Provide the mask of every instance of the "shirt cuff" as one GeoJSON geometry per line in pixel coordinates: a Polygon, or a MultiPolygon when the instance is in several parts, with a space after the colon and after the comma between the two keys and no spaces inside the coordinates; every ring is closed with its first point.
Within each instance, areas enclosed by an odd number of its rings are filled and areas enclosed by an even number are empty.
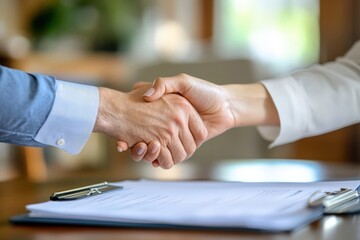
{"type": "Polygon", "coordinates": [[[257,128],[260,134],[263,138],[272,142],[269,147],[277,146],[298,140],[301,138],[306,127],[304,119],[306,119],[310,116],[303,97],[304,95],[303,90],[292,76],[284,77],[262,81],[262,83],[266,88],[272,98],[279,115],[280,121],[280,127],[268,126],[262,126],[257,128]]]}
{"type": "Polygon", "coordinates": [[[76,154],[80,152],[90,136],[93,130],[96,120],[99,103],[99,93],[97,87],[56,80],[56,92],[53,106],[46,120],[36,135],[35,140],[41,143],[62,149],[72,154],[76,154]]]}
{"type": "Polygon", "coordinates": [[[350,58],[356,61],[359,61],[360,51],[360,41],[357,41],[350,49],[346,54],[345,56],[346,58],[350,58]]]}

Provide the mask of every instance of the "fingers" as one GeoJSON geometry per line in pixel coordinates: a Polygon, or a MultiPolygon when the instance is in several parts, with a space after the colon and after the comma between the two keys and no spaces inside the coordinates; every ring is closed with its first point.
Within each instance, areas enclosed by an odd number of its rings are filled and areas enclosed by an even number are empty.
{"type": "Polygon", "coordinates": [[[181,130],[179,132],[179,138],[174,141],[169,147],[171,151],[175,165],[191,157],[199,146],[204,142],[207,136],[207,130],[200,116],[193,107],[189,107],[189,117],[187,125],[181,126],[181,130]]]}
{"type": "Polygon", "coordinates": [[[145,161],[152,162],[158,158],[160,151],[160,143],[156,141],[151,141],[148,146],[148,150],[145,155],[144,158],[145,161]]]}
{"type": "MultiPolygon", "coordinates": [[[[133,146],[130,153],[132,159],[136,161],[140,161],[140,160],[144,159],[147,161],[152,162],[153,167],[159,167],[160,165],[158,161],[159,160],[156,160],[160,152],[160,143],[156,141],[151,141],[148,146],[144,143],[138,143],[133,146]]],[[[127,143],[122,141],[117,141],[117,150],[120,152],[127,151],[128,147],[127,143]]]]}
{"type": "Polygon", "coordinates": [[[169,150],[170,148],[173,157],[174,163],[177,164],[189,158],[194,153],[197,148],[197,142],[194,137],[191,131],[190,130],[188,125],[187,125],[183,127],[182,127],[178,134],[178,138],[177,140],[176,138],[174,143],[173,141],[171,145],[169,145],[169,150]]]}
{"type": "Polygon", "coordinates": [[[128,148],[128,144],[126,142],[122,141],[117,141],[117,148],[118,152],[122,152],[127,150],[128,148]]]}
{"type": "Polygon", "coordinates": [[[203,120],[197,111],[193,108],[191,108],[189,116],[188,128],[191,133],[194,140],[195,140],[195,144],[196,146],[194,151],[206,140],[208,136],[208,132],[205,124],[203,120]]]}
{"type": "Polygon", "coordinates": [[[152,166],[156,168],[160,166],[159,162],[156,160],[152,162],[152,166]]]}
{"type": "Polygon", "coordinates": [[[187,91],[191,86],[191,81],[186,81],[189,77],[188,75],[184,74],[180,74],[173,77],[164,77],[158,78],[153,82],[153,86],[146,92],[145,92],[143,96],[145,101],[154,101],[158,99],[165,94],[170,93],[179,93],[181,94],[187,91]]]}
{"type": "Polygon", "coordinates": [[[141,161],[144,157],[146,153],[148,148],[147,144],[143,142],[140,142],[136,144],[131,148],[131,150],[130,154],[132,159],[136,161],[141,161]]]}
{"type": "MultiPolygon", "coordinates": [[[[189,154],[185,150],[182,143],[179,138],[174,140],[175,142],[168,147],[161,146],[159,142],[155,141],[150,142],[148,146],[142,142],[135,144],[131,149],[130,155],[133,160],[138,161],[144,160],[148,162],[152,162],[153,167],[161,167],[165,169],[169,169],[176,164],[188,158],[189,154]]],[[[192,150],[188,151],[192,154],[196,150],[196,146],[193,139],[188,137],[183,141],[193,142],[191,148],[192,150]]],[[[189,149],[189,143],[187,147],[189,149]]]]}
{"type": "MultiPolygon", "coordinates": [[[[138,143],[133,146],[130,152],[131,158],[136,161],[139,161],[143,159],[148,162],[151,162],[153,167],[157,168],[161,166],[158,160],[157,159],[160,153],[160,149],[161,149],[160,143],[156,141],[151,141],[148,146],[144,143],[138,143]],[[143,148],[146,148],[145,153],[143,153],[143,148]]],[[[166,169],[172,167],[172,165],[167,165],[169,163],[166,163],[166,168],[166,169]]],[[[169,160],[170,159],[166,160],[169,161],[169,160]]],[[[164,160],[161,161],[164,162],[164,160]]]]}
{"type": "MultiPolygon", "coordinates": [[[[194,144],[194,140],[189,135],[189,133],[185,134],[184,133],[182,137],[179,133],[179,138],[174,138],[172,143],[168,145],[168,150],[169,148],[172,158],[173,164],[177,164],[181,162],[186,159],[188,155],[187,151],[191,151],[189,146],[193,146],[194,144]],[[186,142],[186,143],[186,145],[183,145],[184,142],[186,142]],[[187,142],[185,141],[191,141],[189,142],[187,142]],[[181,137],[182,139],[182,140],[180,139],[181,137]]],[[[165,163],[159,162],[162,167],[162,164],[167,164],[169,163],[165,163]]],[[[167,162],[172,161],[168,159],[167,162]]]]}
{"type": "Polygon", "coordinates": [[[151,141],[148,146],[145,143],[141,142],[134,145],[131,149],[131,158],[136,161],[140,161],[140,160],[144,159],[149,162],[152,162],[153,167],[159,167],[159,166],[164,169],[169,169],[174,166],[174,162],[170,151],[167,147],[161,146],[159,142],[155,141],[151,141]]]}
{"type": "Polygon", "coordinates": [[[174,166],[174,164],[171,152],[170,151],[167,147],[161,146],[160,151],[160,153],[157,159],[158,162],[160,167],[164,169],[169,169],[174,166]]]}
{"type": "Polygon", "coordinates": [[[143,159],[149,162],[152,162],[153,167],[159,167],[159,166],[164,169],[169,169],[174,166],[174,163],[173,158],[171,152],[167,147],[161,146],[159,142],[155,141],[151,141],[148,146],[144,143],[137,143],[131,150],[131,156],[135,161],[139,161],[143,159]]]}
{"type": "Polygon", "coordinates": [[[132,159],[136,160],[134,161],[139,161],[143,159],[146,161],[151,162],[155,160],[156,160],[159,155],[160,151],[160,143],[156,141],[152,141],[147,145],[144,143],[138,143],[133,146],[130,153],[132,159]],[[144,148],[146,148],[144,153],[143,150],[144,148]]]}

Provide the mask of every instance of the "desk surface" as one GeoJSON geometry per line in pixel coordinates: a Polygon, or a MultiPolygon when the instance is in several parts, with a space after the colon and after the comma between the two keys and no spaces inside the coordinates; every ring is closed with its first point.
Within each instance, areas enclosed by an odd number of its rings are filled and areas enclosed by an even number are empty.
{"type": "MultiPolygon", "coordinates": [[[[69,226],[50,226],[36,225],[32,226],[22,225],[13,225],[8,222],[9,217],[18,214],[25,213],[24,206],[31,203],[46,201],[49,195],[56,190],[69,188],[104,180],[97,177],[92,178],[70,179],[61,181],[42,183],[31,183],[22,179],[17,179],[2,183],[0,183],[0,238],[5,239],[72,239],[83,240],[100,239],[104,240],[109,239],[154,239],[158,240],[165,239],[199,239],[203,240],[220,239],[224,240],[231,239],[340,239],[360,239],[360,215],[340,217],[334,216],[327,216],[320,220],[306,227],[291,233],[273,234],[258,233],[254,232],[232,231],[176,230],[156,230],[116,228],[87,227],[69,226]]],[[[338,178],[360,178],[360,166],[349,166],[341,165],[337,166],[329,165],[321,165],[322,179],[338,178]]],[[[213,176],[208,176],[210,180],[213,176]]]]}

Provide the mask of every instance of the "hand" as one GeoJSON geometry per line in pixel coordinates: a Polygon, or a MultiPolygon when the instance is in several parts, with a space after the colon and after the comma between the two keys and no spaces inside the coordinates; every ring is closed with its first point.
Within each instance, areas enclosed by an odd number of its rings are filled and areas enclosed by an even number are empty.
{"type": "Polygon", "coordinates": [[[170,168],[175,164],[180,162],[192,155],[198,146],[200,146],[207,135],[206,129],[199,115],[187,100],[177,95],[170,95],[164,96],[161,100],[150,103],[143,101],[142,97],[147,87],[140,87],[128,93],[124,93],[105,88],[100,88],[100,104],[94,132],[102,132],[116,139],[120,139],[127,143],[130,148],[136,143],[141,142],[150,144],[155,141],[154,146],[160,146],[158,150],[151,155],[158,155],[157,159],[160,166],[166,169],[170,168]]]}
{"type": "MultiPolygon", "coordinates": [[[[179,93],[191,103],[199,113],[204,122],[208,132],[207,140],[218,135],[231,128],[239,126],[268,125],[280,125],[279,117],[271,97],[261,83],[249,84],[235,84],[220,86],[185,74],[181,74],[173,77],[159,78],[154,82],[152,87],[144,94],[144,99],[148,101],[154,101],[158,99],[166,93],[179,93]]],[[[132,158],[136,157],[138,144],[132,148],[132,158]]],[[[139,86],[145,86],[142,82],[139,86]]],[[[147,146],[142,143],[142,147],[147,146]]]]}
{"type": "MultiPolygon", "coordinates": [[[[234,119],[227,101],[227,96],[222,87],[203,80],[194,78],[187,75],[183,74],[170,78],[158,78],[153,85],[153,87],[147,92],[154,92],[154,94],[150,96],[144,96],[144,99],[148,101],[154,101],[160,98],[166,93],[179,93],[189,101],[194,107],[197,110],[205,124],[208,133],[206,140],[218,135],[230,128],[234,125],[234,119]]],[[[139,143],[131,149],[131,156],[134,160],[138,161],[144,158],[146,161],[152,161],[153,166],[156,167],[159,165],[157,161],[153,161],[155,156],[153,155],[149,156],[149,152],[153,151],[152,149],[156,142],[152,142],[148,147],[145,143],[139,143]]],[[[144,87],[151,88],[151,83],[137,83],[133,88],[144,87]]],[[[123,141],[117,141],[118,147],[126,145],[123,141]]]]}
{"type": "Polygon", "coordinates": [[[233,112],[230,96],[224,86],[217,85],[207,81],[184,74],[180,74],[173,77],[164,77],[156,79],[153,85],[144,95],[144,100],[152,102],[160,98],[165,94],[173,93],[177,93],[187,99],[199,113],[208,131],[207,140],[222,133],[227,130],[235,126],[235,118],[233,112]]]}

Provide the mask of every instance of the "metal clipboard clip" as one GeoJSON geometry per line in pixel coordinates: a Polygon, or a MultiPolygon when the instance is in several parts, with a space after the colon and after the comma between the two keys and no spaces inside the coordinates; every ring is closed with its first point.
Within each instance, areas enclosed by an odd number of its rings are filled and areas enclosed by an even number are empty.
{"type": "Polygon", "coordinates": [[[308,204],[309,207],[318,207],[322,206],[324,209],[324,214],[347,214],[360,213],[360,207],[359,194],[358,189],[340,188],[340,190],[332,192],[324,192],[319,190],[315,192],[309,197],[308,204]]]}
{"type": "Polygon", "coordinates": [[[73,189],[54,193],[50,196],[50,200],[55,201],[60,201],[75,200],[87,197],[104,193],[113,190],[117,189],[121,189],[124,188],[120,186],[116,186],[108,184],[108,182],[104,182],[96,184],[73,189]]]}

